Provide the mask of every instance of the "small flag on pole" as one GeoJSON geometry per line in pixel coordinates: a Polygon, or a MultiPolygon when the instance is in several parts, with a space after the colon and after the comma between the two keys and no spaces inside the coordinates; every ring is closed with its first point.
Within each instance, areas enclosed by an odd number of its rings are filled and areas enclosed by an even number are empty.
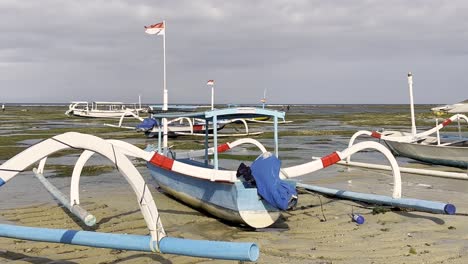
{"type": "Polygon", "coordinates": [[[154,35],[164,35],[165,31],[165,27],[164,22],[162,22],[148,26],[145,26],[145,31],[147,34],[154,35]]]}
{"type": "Polygon", "coordinates": [[[208,80],[207,85],[214,85],[214,80],[208,80]]]}

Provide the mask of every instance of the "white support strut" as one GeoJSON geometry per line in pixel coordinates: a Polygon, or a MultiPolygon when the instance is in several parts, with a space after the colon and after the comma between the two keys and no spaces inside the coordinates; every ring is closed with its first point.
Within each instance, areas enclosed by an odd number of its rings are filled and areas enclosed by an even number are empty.
{"type": "MultiPolygon", "coordinates": [[[[139,206],[149,230],[151,236],[153,241],[157,242],[165,236],[165,232],[160,221],[158,211],[149,189],[140,173],[118,148],[102,139],[94,136],[72,132],[68,132],[51,138],[41,142],[27,149],[0,165],[0,179],[5,183],[31,165],[58,151],[70,148],[89,150],[100,154],[112,161],[116,166],[119,171],[125,178],[135,192],[139,206]]],[[[154,251],[159,251],[157,243],[152,243],[154,251]]]]}

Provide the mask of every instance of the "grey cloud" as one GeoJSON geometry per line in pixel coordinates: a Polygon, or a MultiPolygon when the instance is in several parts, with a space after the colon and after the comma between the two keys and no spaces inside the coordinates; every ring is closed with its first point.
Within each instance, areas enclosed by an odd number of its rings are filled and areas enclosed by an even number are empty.
{"type": "Polygon", "coordinates": [[[167,20],[167,59],[170,102],[209,103],[209,92],[205,85],[207,79],[217,80],[217,101],[228,103],[255,103],[260,99],[264,88],[268,88],[268,101],[272,103],[407,103],[406,72],[410,70],[415,73],[416,103],[451,103],[466,98],[468,78],[464,73],[466,66],[468,31],[468,3],[464,1],[363,1],[354,0],[348,1],[217,1],[213,0],[191,1],[88,1],[30,0],[30,1],[0,1],[0,85],[2,91],[0,101],[17,102],[64,102],[72,100],[106,100],[135,101],[137,93],[143,94],[148,102],[161,102],[162,78],[162,37],[145,35],[143,26],[167,20]],[[387,90],[393,93],[381,97],[387,90]],[[442,86],[444,93],[439,92],[442,86]]]}

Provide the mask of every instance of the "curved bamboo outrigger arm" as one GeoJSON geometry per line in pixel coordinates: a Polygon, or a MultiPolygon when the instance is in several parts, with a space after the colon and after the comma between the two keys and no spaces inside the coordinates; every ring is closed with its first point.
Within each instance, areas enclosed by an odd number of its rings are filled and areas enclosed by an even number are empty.
{"type": "Polygon", "coordinates": [[[121,127],[124,119],[126,116],[130,115],[139,120],[139,121],[143,121],[143,118],[140,117],[137,111],[135,114],[135,112],[128,110],[126,110],[122,115],[119,120],[119,127],[121,127]]]}
{"type": "Polygon", "coordinates": [[[136,114],[135,112],[130,110],[127,110],[123,113],[122,113],[121,117],[120,117],[118,125],[106,124],[104,124],[105,126],[121,128],[134,129],[136,128],[134,127],[122,126],[123,122],[124,119],[130,115],[141,122],[144,120],[143,118],[139,116],[138,112],[138,110],[136,114]]]}
{"type": "Polygon", "coordinates": [[[337,151],[331,154],[316,160],[303,164],[282,169],[281,170],[281,177],[286,178],[291,178],[300,176],[316,171],[334,164],[347,157],[357,152],[361,151],[365,149],[374,149],[382,153],[386,157],[390,164],[392,169],[393,175],[393,185],[394,183],[392,198],[401,198],[402,191],[401,188],[401,176],[399,167],[396,160],[389,150],[379,143],[370,141],[365,142],[361,142],[350,147],[340,152],[337,151]]]}
{"type": "MultiPolygon", "coordinates": [[[[426,137],[432,134],[437,132],[451,123],[456,120],[464,119],[468,124],[468,116],[461,114],[456,114],[446,119],[441,123],[437,125],[433,128],[423,132],[419,133],[414,137],[412,135],[402,136],[387,136],[385,132],[381,133],[380,132],[372,131],[361,130],[356,132],[351,138],[348,144],[348,149],[352,146],[357,138],[362,135],[365,135],[384,140],[388,140],[400,142],[412,142],[426,137]]],[[[350,163],[351,156],[348,156],[346,160],[347,163],[350,163]]]]}
{"type": "MultiPolygon", "coordinates": [[[[392,197],[395,198],[401,198],[402,191],[401,184],[401,176],[399,167],[396,160],[389,150],[379,143],[370,141],[366,141],[357,144],[346,149],[341,152],[335,152],[318,160],[316,160],[303,164],[282,169],[281,172],[280,177],[285,178],[292,178],[304,175],[316,171],[334,164],[344,159],[357,152],[367,149],[374,149],[382,153],[387,159],[393,172],[393,179],[394,187],[392,197]]],[[[261,143],[254,139],[247,138],[238,140],[218,146],[218,152],[223,152],[233,148],[242,144],[252,144],[257,146],[263,154],[268,151],[266,149],[261,143]]],[[[199,157],[204,155],[204,149],[190,152],[183,153],[181,158],[186,158],[199,157]]],[[[171,169],[182,173],[189,174],[190,170],[188,165],[182,169],[178,168],[174,169],[175,165],[171,169]]],[[[235,171],[220,171],[219,169],[218,174],[231,172],[231,175],[235,175],[235,171]]],[[[214,154],[214,148],[210,148],[208,154],[214,154]]],[[[204,178],[207,179],[209,175],[201,177],[200,175],[194,177],[204,178]]],[[[201,173],[206,172],[201,169],[199,169],[201,173]]],[[[219,179],[221,175],[217,175],[217,179],[219,179]]],[[[174,161],[175,164],[178,161],[174,161]]]]}
{"type": "Polygon", "coordinates": [[[348,147],[352,145],[357,137],[361,135],[367,135],[376,138],[384,140],[388,140],[400,142],[412,142],[420,140],[425,138],[432,134],[436,133],[456,120],[458,121],[462,119],[468,123],[468,116],[461,114],[456,114],[446,119],[443,122],[428,130],[414,135],[389,136],[387,133],[392,133],[388,132],[366,131],[362,130],[355,133],[350,140],[348,147]]]}
{"type": "Polygon", "coordinates": [[[79,149],[83,149],[98,153],[106,157],[116,165],[116,167],[126,179],[136,194],[140,209],[147,225],[153,242],[151,248],[155,251],[159,251],[158,242],[166,235],[159,217],[158,211],[149,189],[144,180],[138,171],[123,153],[122,153],[111,144],[100,138],[94,136],[72,132],[68,132],[45,140],[25,150],[4,163],[0,167],[0,186],[4,184],[19,173],[25,170],[26,168],[40,160],[42,165],[39,171],[42,171],[45,163],[45,157],[61,150],[70,148],[79,149]]]}
{"type": "MultiPolygon", "coordinates": [[[[80,156],[75,164],[72,174],[71,178],[70,193],[70,204],[75,205],[79,205],[80,202],[79,197],[79,183],[82,170],[86,163],[92,156],[95,152],[90,150],[85,150],[80,156]]],[[[106,140],[115,147],[117,147],[120,152],[126,156],[140,158],[148,162],[154,154],[154,152],[148,152],[141,149],[129,143],[123,141],[117,140],[106,140]]]]}
{"type": "Polygon", "coordinates": [[[194,133],[193,130],[194,123],[190,118],[186,117],[180,117],[169,121],[168,124],[174,123],[176,122],[180,122],[180,124],[183,124],[183,120],[186,120],[188,122],[190,129],[190,134],[193,134],[194,133]]]}
{"type": "MultiPolygon", "coordinates": [[[[250,138],[242,138],[244,139],[240,139],[233,141],[235,142],[229,142],[218,146],[218,153],[220,153],[244,144],[250,144],[254,145],[263,153],[267,152],[266,148],[258,141],[254,139],[250,138]]],[[[182,153],[177,153],[177,158],[183,158],[181,159],[189,158],[204,157],[205,153],[205,150],[196,150],[194,151],[190,151],[182,153]]],[[[214,147],[212,147],[208,149],[208,155],[213,155],[214,153],[214,147]]]]}
{"type": "Polygon", "coordinates": [[[240,118],[238,119],[233,119],[231,123],[233,123],[237,121],[239,121],[244,124],[245,130],[245,135],[249,135],[249,130],[248,125],[245,119],[240,118]]]}
{"type": "MultiPolygon", "coordinates": [[[[362,135],[373,136],[373,133],[378,133],[376,132],[372,132],[364,130],[360,130],[353,134],[353,135],[350,140],[348,144],[348,148],[351,148],[349,147],[353,146],[354,142],[356,139],[358,137],[362,135]]],[[[351,160],[351,155],[350,155],[346,158],[346,162],[349,163],[351,160]]]]}
{"type": "Polygon", "coordinates": [[[462,119],[466,121],[468,124],[468,118],[466,115],[460,114],[456,114],[446,119],[441,123],[437,125],[433,128],[424,132],[423,132],[416,134],[416,139],[420,139],[428,136],[440,130],[448,125],[453,122],[453,121],[462,119]]]}

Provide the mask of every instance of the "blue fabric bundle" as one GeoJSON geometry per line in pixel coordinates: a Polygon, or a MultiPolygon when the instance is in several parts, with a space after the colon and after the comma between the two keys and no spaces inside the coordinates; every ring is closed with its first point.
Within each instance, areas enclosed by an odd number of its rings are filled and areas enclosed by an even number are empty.
{"type": "Polygon", "coordinates": [[[157,120],[150,118],[145,118],[140,124],[136,126],[136,129],[142,131],[146,131],[151,130],[155,125],[159,125],[158,124],[157,120]]]}
{"type": "Polygon", "coordinates": [[[259,195],[273,206],[283,210],[289,209],[297,203],[297,191],[294,187],[279,178],[279,174],[281,162],[277,157],[268,152],[261,155],[252,163],[251,168],[252,174],[255,179],[257,190],[259,195]]]}

